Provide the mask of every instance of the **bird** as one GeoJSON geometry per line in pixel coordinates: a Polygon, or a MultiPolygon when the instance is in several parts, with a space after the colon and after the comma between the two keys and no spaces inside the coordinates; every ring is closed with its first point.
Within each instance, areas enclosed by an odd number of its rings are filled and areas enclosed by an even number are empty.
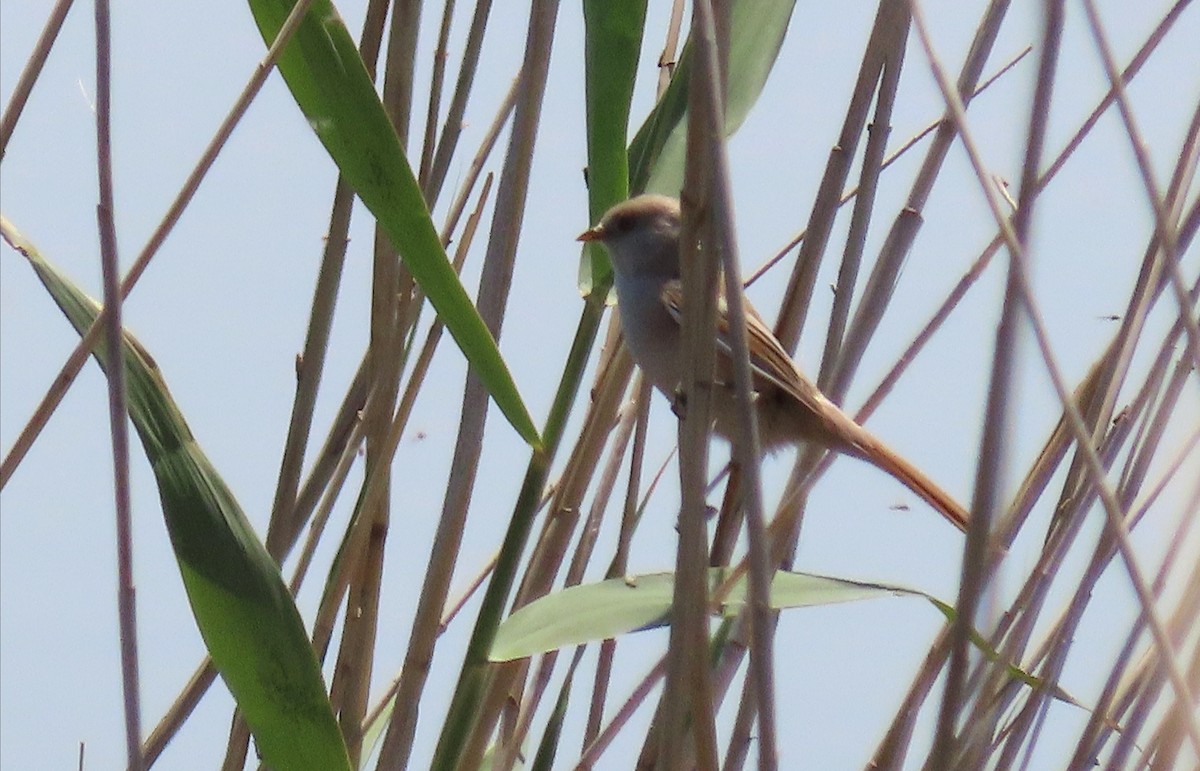
{"type": "MultiPolygon", "coordinates": [[[[578,236],[577,241],[603,243],[612,261],[618,310],[625,343],[647,379],[673,402],[682,384],[683,351],[680,231],[681,215],[679,200],[660,194],[643,194],[614,205],[597,223],[578,236]]],[[[896,478],[962,531],[966,530],[969,513],[921,470],[843,412],[802,371],[748,301],[744,311],[753,393],[752,397],[764,454],[807,443],[864,460],[896,478]]],[[[731,442],[738,436],[739,411],[736,405],[731,348],[729,312],[722,293],[718,301],[712,405],[713,432],[731,442]]]]}

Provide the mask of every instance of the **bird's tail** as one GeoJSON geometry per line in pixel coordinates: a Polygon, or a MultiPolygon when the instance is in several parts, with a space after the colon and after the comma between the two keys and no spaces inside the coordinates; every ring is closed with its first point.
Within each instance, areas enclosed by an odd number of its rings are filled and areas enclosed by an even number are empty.
{"type": "Polygon", "coordinates": [[[863,430],[863,435],[855,444],[856,454],[896,478],[930,505],[960,530],[965,532],[969,519],[969,513],[949,494],[912,463],[885,445],[874,436],[863,430]]]}

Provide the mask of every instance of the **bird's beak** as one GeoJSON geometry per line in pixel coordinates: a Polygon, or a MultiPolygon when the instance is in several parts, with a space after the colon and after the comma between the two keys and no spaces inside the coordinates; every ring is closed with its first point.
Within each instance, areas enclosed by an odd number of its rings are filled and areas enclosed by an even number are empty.
{"type": "Polygon", "coordinates": [[[597,225],[580,234],[576,240],[582,242],[601,241],[604,237],[604,231],[602,225],[597,225]]]}

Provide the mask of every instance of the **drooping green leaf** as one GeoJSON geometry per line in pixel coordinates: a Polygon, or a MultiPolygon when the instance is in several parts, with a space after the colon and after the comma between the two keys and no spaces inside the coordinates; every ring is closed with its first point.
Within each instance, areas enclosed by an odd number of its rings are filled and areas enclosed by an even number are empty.
{"type": "MultiPolygon", "coordinates": [[[[739,128],[760,95],[780,50],[796,0],[735,0],[731,8],[727,95],[725,113],[725,134],[729,137],[739,128]]],[[[630,187],[635,192],[655,192],[677,196],[682,185],[686,143],[686,116],[692,56],[689,43],[683,49],[669,87],[630,145],[630,187]]]]}
{"type": "MultiPolygon", "coordinates": [[[[273,768],[321,771],[350,768],[347,753],[304,624],[278,569],[255,534],[235,498],[200,449],[152,359],[132,335],[125,332],[123,350],[129,394],[129,412],[154,472],[171,541],[196,622],[214,663],[235,698],[255,736],[257,748],[264,761],[273,768]]],[[[5,237],[26,256],[43,284],[77,331],[85,331],[99,314],[99,305],[48,263],[6,220],[2,222],[5,237]]],[[[94,352],[102,367],[107,367],[108,355],[102,343],[94,352]]]]}
{"type": "MultiPolygon", "coordinates": [[[[650,192],[678,195],[682,184],[686,139],[688,87],[692,57],[689,43],[684,46],[669,85],[625,151],[616,152],[617,137],[624,148],[637,57],[634,40],[640,48],[645,2],[631,0],[622,4],[597,0],[585,3],[585,18],[588,22],[586,43],[589,162],[588,172],[590,213],[593,224],[613,204],[631,194],[650,192]]],[[[732,5],[726,132],[727,137],[738,129],[760,95],[782,44],[796,0],[736,0],[732,5]]],[[[611,268],[602,249],[592,242],[584,247],[580,270],[580,290],[586,297],[597,288],[607,293],[611,285],[611,268]]]]}
{"type": "MultiPolygon", "coordinates": [[[[543,597],[519,609],[500,625],[491,654],[492,661],[510,661],[567,646],[599,641],[638,631],[669,625],[674,587],[674,573],[657,573],[609,580],[571,587],[543,597]]],[[[952,606],[924,592],[900,586],[856,581],[799,572],[778,571],[773,578],[770,593],[771,607],[777,610],[843,603],[892,596],[920,597],[929,602],[951,621],[956,614],[952,606]]],[[[1033,688],[1043,687],[1043,681],[1013,664],[1005,662],[1000,654],[980,633],[972,630],[971,641],[989,661],[1003,665],[1013,678],[1033,688]]],[[[747,597],[746,581],[744,576],[733,585],[719,609],[721,615],[731,619],[740,613],[747,597]]],[[[728,573],[726,568],[711,568],[709,572],[710,592],[721,585],[728,573]]],[[[1061,701],[1083,708],[1074,698],[1060,688],[1054,688],[1054,696],[1061,701]]]]}
{"type": "MultiPolygon", "coordinates": [[[[484,324],[444,252],[418,184],[350,34],[330,0],[314,0],[277,64],[299,107],[351,187],[376,218],[501,411],[521,436],[535,448],[540,446],[540,438],[492,336],[484,324]]],[[[289,0],[248,0],[261,33],[268,44],[275,39],[294,3],[289,0]]]]}
{"type": "MultiPolygon", "coordinates": [[[[505,619],[498,630],[491,654],[492,662],[506,662],[571,645],[579,645],[664,626],[671,622],[674,573],[654,573],[573,586],[533,601],[505,619]]],[[[953,606],[924,592],[901,586],[846,580],[829,576],[779,570],[770,583],[770,605],[777,610],[843,603],[886,597],[922,597],[951,622],[957,614],[953,606]]],[[[1009,676],[1031,688],[1043,688],[1045,681],[1008,662],[983,635],[972,628],[971,642],[987,660],[1006,669],[1009,676]]],[[[738,615],[746,601],[746,582],[744,576],[732,586],[719,610],[727,619],[738,615]]],[[[727,568],[709,568],[710,591],[721,585],[728,573],[727,568]]],[[[1087,710],[1061,687],[1054,687],[1054,699],[1087,710]]]]}
{"type": "Polygon", "coordinates": [[[668,622],[674,581],[673,573],[660,573],[568,587],[538,599],[517,610],[500,625],[490,655],[491,661],[507,661],[563,647],[611,638],[634,631],[661,626],[668,622]]]}
{"type": "MultiPolygon", "coordinates": [[[[539,599],[514,612],[500,627],[491,655],[493,661],[505,661],[567,646],[611,638],[631,632],[663,626],[669,623],[674,587],[674,573],[657,573],[609,580],[571,587],[539,599]]],[[[911,592],[895,587],[857,583],[828,577],[780,571],[772,582],[771,598],[773,607],[785,608],[838,603],[911,592]]],[[[736,615],[745,599],[745,579],[734,585],[722,606],[726,615],[736,615]]],[[[726,574],[723,569],[710,570],[711,587],[715,588],[726,574]]]]}
{"type": "MultiPolygon", "coordinates": [[[[585,26],[585,83],[588,166],[587,177],[590,223],[595,223],[612,206],[629,196],[629,155],[626,147],[630,107],[645,24],[646,0],[585,0],[583,7],[585,26]]],[[[596,287],[607,294],[613,276],[606,255],[598,243],[584,243],[580,274],[580,288],[585,297],[596,287]]]]}
{"type": "MultiPolygon", "coordinates": [[[[972,628],[969,634],[972,643],[988,661],[1004,666],[1010,677],[1024,683],[1032,688],[1044,688],[1044,680],[1029,673],[1019,667],[1004,660],[999,651],[994,648],[982,634],[972,628]]],[[[953,622],[959,614],[953,606],[930,595],[922,595],[945,616],[948,621],[953,622]]],[[[1052,691],[1056,699],[1065,703],[1090,711],[1060,686],[1056,685],[1052,691]]]]}

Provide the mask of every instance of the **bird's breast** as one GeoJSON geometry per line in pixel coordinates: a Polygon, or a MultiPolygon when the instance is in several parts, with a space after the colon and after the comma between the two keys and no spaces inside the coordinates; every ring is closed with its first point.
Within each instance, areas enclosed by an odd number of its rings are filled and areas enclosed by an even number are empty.
{"type": "Polygon", "coordinates": [[[678,324],[662,304],[657,287],[643,288],[647,285],[641,282],[631,286],[617,280],[618,308],[626,343],[635,362],[643,371],[652,384],[669,396],[674,393],[679,384],[679,361],[681,338],[678,324]]]}

